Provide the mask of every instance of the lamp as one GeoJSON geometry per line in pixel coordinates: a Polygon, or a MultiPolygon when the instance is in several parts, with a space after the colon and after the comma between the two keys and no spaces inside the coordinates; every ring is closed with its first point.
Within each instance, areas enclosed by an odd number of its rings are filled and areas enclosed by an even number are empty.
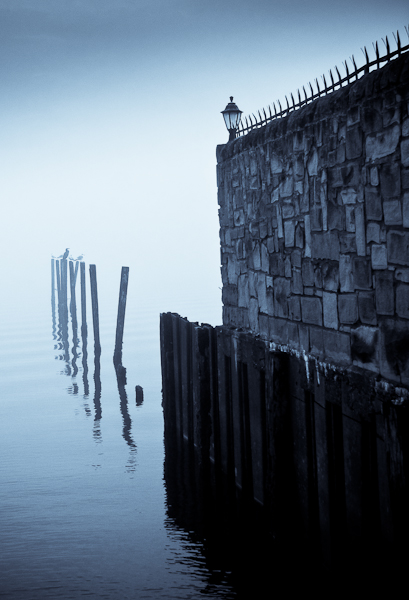
{"type": "Polygon", "coordinates": [[[242,112],[233,101],[233,97],[230,97],[230,102],[222,112],[226,126],[229,132],[229,141],[236,139],[236,132],[241,120],[241,116],[242,112]]]}

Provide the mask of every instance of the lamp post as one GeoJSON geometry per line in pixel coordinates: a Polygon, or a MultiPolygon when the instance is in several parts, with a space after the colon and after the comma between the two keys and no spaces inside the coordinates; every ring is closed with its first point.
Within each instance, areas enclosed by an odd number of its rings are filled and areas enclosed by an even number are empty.
{"type": "Polygon", "coordinates": [[[222,112],[226,126],[229,132],[229,141],[235,140],[236,136],[236,132],[240,123],[241,117],[242,112],[233,101],[233,97],[230,97],[230,102],[222,112]]]}

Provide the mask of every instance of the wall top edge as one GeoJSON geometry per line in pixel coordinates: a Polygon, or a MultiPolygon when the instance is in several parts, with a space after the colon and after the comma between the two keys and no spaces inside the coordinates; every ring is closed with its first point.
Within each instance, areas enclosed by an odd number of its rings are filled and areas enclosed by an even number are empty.
{"type": "Polygon", "coordinates": [[[409,52],[390,62],[380,69],[373,71],[354,82],[327,95],[321,97],[281,118],[276,119],[237,138],[233,141],[218,145],[216,149],[217,164],[221,164],[249,148],[258,146],[272,139],[284,136],[287,131],[293,131],[301,129],[315,122],[332,116],[335,111],[343,110],[347,111],[350,107],[355,106],[365,99],[384,93],[393,88],[408,89],[409,83],[409,52]]]}

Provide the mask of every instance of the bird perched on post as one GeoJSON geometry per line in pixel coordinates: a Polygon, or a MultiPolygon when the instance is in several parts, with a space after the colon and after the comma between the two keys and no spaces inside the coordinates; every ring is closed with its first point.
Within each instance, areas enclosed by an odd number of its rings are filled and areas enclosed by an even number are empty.
{"type": "Polygon", "coordinates": [[[74,260],[77,261],[81,261],[83,258],[83,254],[79,256],[74,260]]]}
{"type": "Polygon", "coordinates": [[[62,258],[63,260],[67,259],[67,258],[69,254],[69,248],[66,248],[66,250],[63,255],[62,258]]]}

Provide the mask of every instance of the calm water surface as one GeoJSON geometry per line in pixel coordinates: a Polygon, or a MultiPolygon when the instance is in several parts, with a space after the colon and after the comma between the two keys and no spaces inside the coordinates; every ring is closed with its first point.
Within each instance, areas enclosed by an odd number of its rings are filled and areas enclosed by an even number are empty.
{"type": "Polygon", "coordinates": [[[163,478],[164,455],[159,343],[159,311],[153,307],[137,307],[128,300],[125,328],[123,364],[127,369],[127,386],[119,391],[112,361],[117,311],[100,311],[101,336],[100,395],[95,375],[91,312],[89,307],[87,348],[82,347],[80,310],[78,305],[78,346],[74,345],[71,321],[68,330],[68,351],[64,348],[58,328],[58,316],[53,324],[50,299],[36,309],[27,301],[27,311],[15,311],[2,320],[0,343],[1,387],[0,414],[1,463],[0,468],[0,525],[1,547],[0,596],[9,599],[78,598],[198,598],[204,595],[220,598],[237,597],[228,571],[221,564],[209,565],[203,541],[179,526],[167,515],[166,488],[163,478]],[[135,385],[142,385],[145,401],[138,406],[135,399],[135,385]]]}

